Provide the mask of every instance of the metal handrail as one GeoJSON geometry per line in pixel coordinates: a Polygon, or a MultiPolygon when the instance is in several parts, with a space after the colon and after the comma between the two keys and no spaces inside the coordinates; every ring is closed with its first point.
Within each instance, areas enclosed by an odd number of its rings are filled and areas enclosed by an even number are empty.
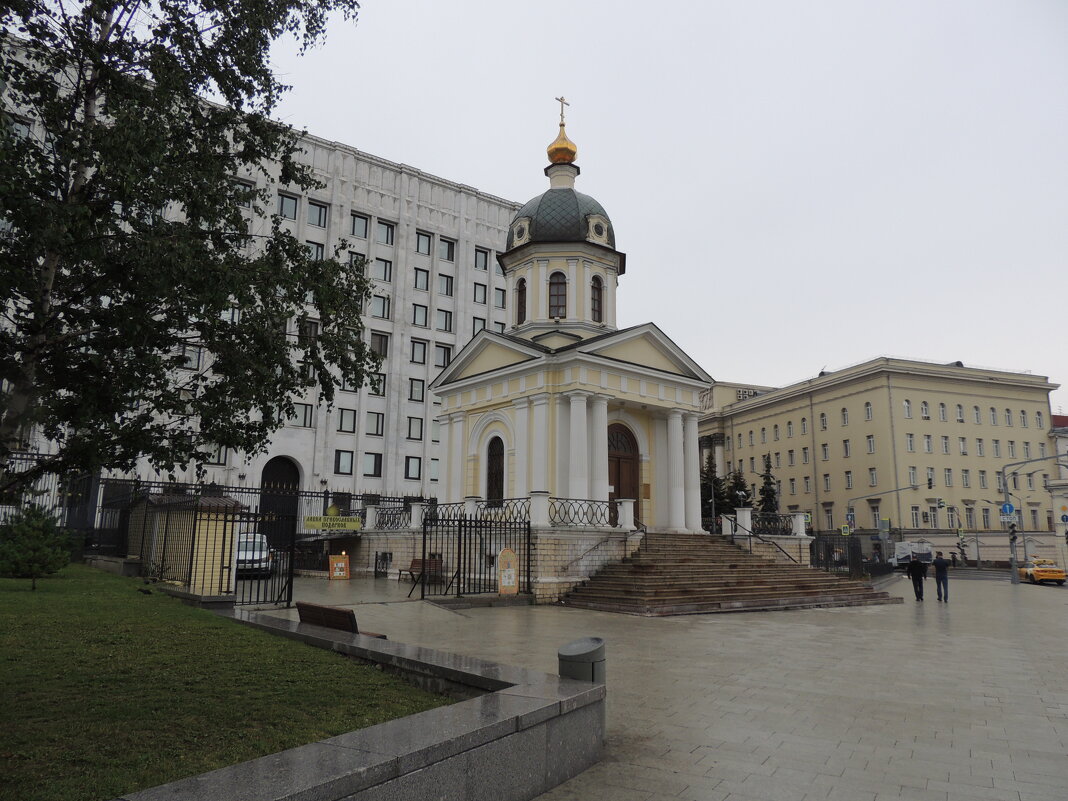
{"type": "Polygon", "coordinates": [[[731,536],[731,541],[734,545],[735,534],[738,529],[747,532],[749,540],[749,552],[752,553],[752,538],[755,537],[763,543],[773,545],[785,556],[796,564],[802,564],[802,562],[784,549],[775,541],[765,539],[762,535],[756,533],[744,527],[735,519],[733,523],[733,528],[731,536]]]}

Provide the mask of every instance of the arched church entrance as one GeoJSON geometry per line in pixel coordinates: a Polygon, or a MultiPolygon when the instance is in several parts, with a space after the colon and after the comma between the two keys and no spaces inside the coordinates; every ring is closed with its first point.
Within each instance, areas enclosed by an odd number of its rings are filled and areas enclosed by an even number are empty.
{"type": "Polygon", "coordinates": [[[503,440],[499,437],[493,437],[488,444],[486,498],[492,504],[499,506],[504,497],[504,480],[505,476],[504,463],[504,447],[503,440]]]}
{"type": "MultiPolygon", "coordinates": [[[[636,439],[627,427],[617,422],[608,427],[608,473],[610,490],[609,501],[621,499],[635,499],[635,516],[640,518],[640,454],[636,439]]],[[[616,522],[616,508],[613,504],[611,511],[613,526],[616,522]]]]}
{"type": "Polygon", "coordinates": [[[260,493],[261,533],[266,535],[271,548],[288,548],[295,534],[299,502],[300,471],[297,465],[291,458],[276,455],[265,464],[261,474],[260,493]]]}

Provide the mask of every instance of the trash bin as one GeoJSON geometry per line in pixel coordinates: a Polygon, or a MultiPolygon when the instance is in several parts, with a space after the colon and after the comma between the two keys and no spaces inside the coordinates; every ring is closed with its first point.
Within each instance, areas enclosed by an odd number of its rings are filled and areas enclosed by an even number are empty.
{"type": "Polygon", "coordinates": [[[605,641],[598,637],[586,637],[569,643],[561,647],[558,652],[559,675],[564,678],[568,678],[604,684],[606,679],[605,650],[605,641]]]}

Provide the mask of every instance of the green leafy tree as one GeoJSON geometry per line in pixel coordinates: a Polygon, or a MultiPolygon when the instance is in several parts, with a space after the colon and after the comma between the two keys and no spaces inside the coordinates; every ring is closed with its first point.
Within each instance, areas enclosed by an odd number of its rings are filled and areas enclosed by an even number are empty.
{"type": "Polygon", "coordinates": [[[761,475],[761,485],[759,491],[759,513],[767,515],[779,513],[779,507],[778,488],[772,472],[770,455],[764,455],[763,460],[763,471],[761,475]]]}
{"type": "Polygon", "coordinates": [[[331,12],[355,20],[357,0],[296,0],[212,2],[205,0],[87,0],[80,2],[8,4],[0,9],[0,376],[0,490],[28,486],[42,474],[102,468],[130,470],[142,456],[160,471],[203,461],[219,446],[257,453],[299,396],[330,404],[341,381],[359,386],[380,361],[361,338],[361,310],[370,288],[358,261],[351,265],[341,240],[317,260],[276,214],[279,188],[297,195],[318,186],[298,147],[299,133],[269,118],[284,90],[270,62],[270,47],[281,36],[295,36],[305,49],[321,39],[331,12]],[[11,453],[24,447],[30,429],[55,442],[54,453],[23,473],[7,469],[11,453]],[[318,330],[299,323],[314,318],[318,330]]]}
{"type": "Polygon", "coordinates": [[[58,527],[54,519],[38,506],[32,505],[19,510],[0,526],[0,574],[31,579],[31,589],[36,590],[36,579],[55,573],[69,563],[70,549],[69,536],[58,527]]]}
{"type": "Polygon", "coordinates": [[[746,482],[744,474],[737,471],[731,472],[727,481],[727,491],[726,495],[728,502],[726,505],[732,514],[737,508],[751,507],[753,502],[751,491],[749,486],[746,482]]]}

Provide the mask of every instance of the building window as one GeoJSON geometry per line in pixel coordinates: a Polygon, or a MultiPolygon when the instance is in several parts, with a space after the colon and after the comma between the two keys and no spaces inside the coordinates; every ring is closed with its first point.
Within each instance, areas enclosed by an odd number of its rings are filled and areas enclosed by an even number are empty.
{"type": "Polygon", "coordinates": [[[439,294],[449,297],[453,296],[453,277],[449,275],[439,274],[439,284],[438,288],[439,294]]]}
{"type": "Polygon", "coordinates": [[[334,473],[341,475],[352,475],[353,471],[353,464],[354,452],[349,450],[335,450],[334,473]]]}
{"type": "Polygon", "coordinates": [[[426,356],[427,344],[425,341],[417,340],[411,340],[410,362],[418,364],[426,364],[426,356]]]}
{"type": "Polygon", "coordinates": [[[874,435],[867,435],[866,440],[867,454],[875,454],[875,439],[874,435]]]}
{"type": "Polygon", "coordinates": [[[795,451],[791,449],[787,453],[787,462],[788,466],[795,466],[795,451]]]}
{"type": "Polygon", "coordinates": [[[939,419],[942,423],[947,421],[947,409],[945,403],[939,403],[939,419]]]}
{"type": "Polygon", "coordinates": [[[982,529],[990,529],[991,526],[990,523],[991,516],[989,507],[985,507],[981,510],[982,522],[982,529]]]}
{"type": "Polygon", "coordinates": [[[368,394],[373,396],[384,397],[386,393],[385,373],[372,373],[368,375],[368,394]]]}
{"type": "Polygon", "coordinates": [[[915,452],[914,441],[914,435],[911,433],[906,433],[906,448],[907,452],[915,452]]]}
{"type": "Polygon", "coordinates": [[[423,402],[425,393],[425,384],[424,380],[411,378],[409,381],[409,400],[416,402],[423,402]]]}
{"type": "Polygon", "coordinates": [[[486,322],[485,318],[473,317],[472,320],[472,337],[482,330],[486,328],[486,322]]]}
{"type": "Polygon", "coordinates": [[[800,423],[800,430],[802,435],[807,434],[808,432],[807,418],[802,417],[800,423]]]}
{"type": "Polygon", "coordinates": [[[996,471],[995,475],[996,483],[996,487],[999,492],[1001,492],[1005,489],[1003,473],[1000,471],[996,471]]]}
{"type": "Polygon", "coordinates": [[[417,440],[421,441],[423,438],[423,419],[419,417],[407,417],[408,429],[407,438],[411,440],[417,440]]]}
{"type": "Polygon", "coordinates": [[[384,436],[384,413],[378,412],[366,412],[366,434],[370,436],[384,436]]]}
{"type": "Polygon", "coordinates": [[[1038,443],[1038,453],[1039,457],[1044,458],[1047,456],[1046,447],[1046,443],[1038,443]]]}
{"type": "Polygon", "coordinates": [[[474,264],[476,270],[487,271],[488,268],[489,252],[481,249],[475,249],[475,257],[474,264]]]}
{"type": "Polygon", "coordinates": [[[904,417],[908,419],[912,419],[912,408],[911,401],[907,399],[903,401],[904,409],[904,417]]]}
{"type": "Polygon", "coordinates": [[[869,468],[869,486],[873,487],[877,486],[877,468],[869,468]]]}
{"type": "Polygon", "coordinates": [[[964,488],[970,488],[971,485],[970,480],[970,469],[961,469],[961,486],[964,488]]]}
{"type": "Polygon", "coordinates": [[[827,430],[827,416],[824,412],[819,415],[819,424],[820,430],[827,430]]]}
{"type": "Polygon", "coordinates": [[[833,516],[833,508],[827,508],[824,510],[825,518],[825,524],[827,529],[834,529],[833,516]]]}
{"type": "Polygon", "coordinates": [[[1020,410],[1020,424],[1023,428],[1028,426],[1028,421],[1027,414],[1025,410],[1020,410]]]}
{"type": "Polygon", "coordinates": [[[781,467],[781,453],[777,451],[774,455],[774,459],[775,467],[777,468],[781,467]]]}
{"type": "Polygon", "coordinates": [[[930,420],[930,413],[929,406],[928,402],[924,401],[921,404],[921,419],[926,420],[930,420]]]}
{"type": "Polygon", "coordinates": [[[409,456],[405,456],[405,480],[421,480],[421,465],[422,461],[421,457],[409,456]]]}
{"type": "Polygon", "coordinates": [[[944,487],[953,487],[953,473],[952,468],[944,468],[944,487]]]}
{"type": "Polygon", "coordinates": [[[550,276],[549,285],[549,317],[561,319],[566,318],[566,301],[567,287],[565,275],[561,272],[557,271],[550,276]]]}
{"type": "Polygon", "coordinates": [[[364,456],[363,465],[363,475],[367,477],[381,477],[382,473],[382,453],[365,452],[364,456]]]}
{"type": "Polygon", "coordinates": [[[200,346],[186,343],[184,343],[176,347],[175,352],[178,358],[178,362],[177,366],[183,369],[194,370],[200,370],[203,351],[200,346]]]}
{"type": "Polygon", "coordinates": [[[968,455],[967,446],[967,437],[958,437],[959,451],[961,455],[968,455]]]}
{"type": "Polygon", "coordinates": [[[928,516],[930,528],[934,529],[938,528],[938,506],[930,506],[928,516]]]}
{"type": "Polygon", "coordinates": [[[915,487],[917,484],[917,468],[914,466],[908,466],[908,485],[915,487]]]}
{"type": "Polygon", "coordinates": [[[823,487],[824,491],[829,492],[831,489],[830,474],[823,474],[823,487]]]}
{"type": "Polygon", "coordinates": [[[526,280],[521,278],[516,285],[516,324],[520,325],[524,323],[526,319],[526,280]]]}
{"type": "Polygon", "coordinates": [[[288,419],[290,425],[298,427],[314,427],[314,406],[310,404],[299,403],[295,403],[292,413],[288,419]]]}
{"type": "Polygon", "coordinates": [[[870,510],[872,517],[872,528],[878,530],[880,523],[880,507],[876,504],[870,504],[870,510]]]}
{"type": "Polygon", "coordinates": [[[1035,424],[1037,428],[1042,429],[1044,426],[1044,417],[1042,411],[1035,411],[1035,424]]]}
{"type": "Polygon", "coordinates": [[[434,443],[438,443],[440,440],[440,429],[441,427],[439,421],[435,419],[431,421],[431,441],[434,443]]]}
{"type": "Polygon", "coordinates": [[[789,494],[794,495],[796,494],[796,478],[791,478],[788,480],[789,494]]]}
{"type": "Polygon", "coordinates": [[[825,461],[829,460],[829,448],[828,444],[824,443],[825,444],[821,444],[821,459],[825,461]]]}
{"type": "Polygon", "coordinates": [[[591,318],[593,322],[599,323],[603,321],[603,285],[599,276],[593,276],[591,283],[591,318]]]}
{"type": "Polygon", "coordinates": [[[279,196],[279,216],[283,218],[295,221],[297,219],[298,199],[292,196],[281,194],[279,196]]]}
{"type": "Polygon", "coordinates": [[[428,327],[428,307],[420,304],[413,304],[412,324],[421,327],[428,327]]]}
{"type": "Polygon", "coordinates": [[[976,438],[976,455],[982,458],[985,454],[984,449],[984,441],[980,438],[976,438]]]}
{"type": "Polygon", "coordinates": [[[851,445],[849,439],[844,439],[842,445],[843,443],[843,456],[848,459],[851,455],[851,445]]]}
{"type": "Polygon", "coordinates": [[[455,242],[441,238],[438,243],[438,258],[444,261],[453,262],[455,259],[455,242]]]}
{"type": "Polygon", "coordinates": [[[929,489],[934,487],[935,473],[934,468],[928,467],[926,470],[926,476],[927,484],[929,489]]]}
{"type": "Polygon", "coordinates": [[[389,335],[378,332],[372,332],[370,336],[370,341],[369,343],[371,351],[384,359],[388,356],[389,344],[389,335]]]}
{"type": "Polygon", "coordinates": [[[992,442],[992,453],[994,458],[1001,458],[1001,453],[1000,440],[994,439],[992,442]]]}
{"type": "Polygon", "coordinates": [[[430,459],[429,472],[429,480],[436,483],[439,479],[439,459],[435,458],[430,459]]]}
{"type": "Polygon", "coordinates": [[[379,281],[390,282],[392,273],[392,262],[386,259],[376,258],[371,267],[371,278],[379,281]]]}
{"type": "Polygon", "coordinates": [[[498,333],[504,334],[506,329],[506,323],[498,321],[494,321],[492,325],[493,325],[493,330],[498,333]]]}
{"type": "Polygon", "coordinates": [[[437,344],[434,349],[434,354],[435,358],[434,365],[440,368],[447,367],[451,360],[452,349],[450,346],[437,344]]]}
{"type": "Polygon", "coordinates": [[[325,254],[324,245],[313,241],[306,241],[305,244],[309,256],[312,260],[319,261],[323,260],[325,254]]]}
{"type": "Polygon", "coordinates": [[[911,524],[912,528],[919,528],[921,524],[921,518],[920,507],[915,505],[910,508],[911,514],[911,524]]]}
{"type": "Polygon", "coordinates": [[[994,426],[998,425],[997,411],[995,407],[989,407],[990,424],[994,426]]]}
{"type": "Polygon", "coordinates": [[[809,447],[802,447],[802,464],[809,464],[809,447]]]}
{"type": "Polygon", "coordinates": [[[328,206],[314,201],[309,201],[307,205],[307,220],[308,224],[316,227],[327,228],[328,210],[328,206]]]}
{"type": "Polygon", "coordinates": [[[967,528],[974,529],[975,527],[975,523],[974,508],[971,506],[965,506],[965,523],[967,528]]]}
{"type": "Polygon", "coordinates": [[[423,269],[417,267],[414,271],[414,287],[416,290],[429,291],[429,283],[430,271],[423,269]]]}
{"type": "Polygon", "coordinates": [[[780,428],[778,424],[773,425],[773,437],[774,441],[779,441],[780,437],[780,428]]]}
{"type": "Polygon", "coordinates": [[[794,435],[794,426],[792,421],[788,421],[786,428],[788,438],[792,438],[794,435]]]}
{"type": "Polygon", "coordinates": [[[502,288],[494,288],[494,306],[499,309],[504,309],[506,306],[506,290],[502,288]]]}
{"type": "Polygon", "coordinates": [[[356,430],[357,412],[355,409],[339,408],[338,413],[338,431],[346,433],[354,433],[356,430]]]}
{"type": "Polygon", "coordinates": [[[760,440],[762,444],[766,444],[767,440],[766,433],[766,428],[762,427],[760,431],[760,440]]]}
{"type": "Polygon", "coordinates": [[[372,295],[370,303],[370,313],[372,317],[384,319],[389,319],[390,315],[390,298],[386,296],[372,295]]]}
{"type": "Polygon", "coordinates": [[[865,414],[865,420],[869,421],[873,420],[873,408],[871,402],[866,402],[864,406],[865,414]]]}
{"type": "Polygon", "coordinates": [[[964,408],[961,404],[957,404],[955,408],[956,408],[956,421],[961,423],[965,422],[964,412],[964,408]]]}
{"type": "Polygon", "coordinates": [[[805,493],[811,493],[811,477],[807,475],[803,477],[803,488],[805,493]]]}
{"type": "Polygon", "coordinates": [[[368,218],[364,216],[356,214],[351,214],[351,235],[357,238],[366,239],[368,230],[368,218]]]}
{"type": "Polygon", "coordinates": [[[1031,526],[1032,530],[1038,530],[1038,510],[1032,508],[1030,511],[1031,526]]]}
{"type": "Polygon", "coordinates": [[[451,332],[453,324],[452,319],[452,312],[450,311],[438,309],[436,313],[436,327],[438,331],[451,332]]]}
{"type": "Polygon", "coordinates": [[[852,471],[845,471],[845,481],[846,489],[853,489],[853,478],[852,471]]]}
{"type": "Polygon", "coordinates": [[[431,235],[426,233],[417,231],[416,236],[416,252],[425,255],[430,255],[431,251],[432,241],[431,235]]]}
{"type": "Polygon", "coordinates": [[[224,446],[216,445],[206,458],[204,463],[208,465],[225,466],[227,463],[228,449],[224,446]]]}
{"type": "Polygon", "coordinates": [[[1005,425],[1011,427],[1013,424],[1013,418],[1012,414],[1011,409],[1006,408],[1004,411],[1005,425]]]}
{"type": "Polygon", "coordinates": [[[380,244],[392,246],[394,243],[394,225],[379,220],[376,227],[376,242],[380,244]]]}
{"type": "Polygon", "coordinates": [[[1007,452],[1009,458],[1016,458],[1016,452],[1015,441],[1007,441],[1007,452]]]}
{"type": "Polygon", "coordinates": [[[941,450],[942,454],[948,455],[950,452],[950,444],[948,436],[940,436],[941,446],[941,450]]]}
{"type": "Polygon", "coordinates": [[[841,426],[847,426],[849,422],[848,410],[844,406],[841,410],[841,426]]]}
{"type": "Polygon", "coordinates": [[[973,418],[975,424],[981,424],[982,420],[980,407],[974,405],[973,410],[973,418]]]}
{"type": "Polygon", "coordinates": [[[933,440],[931,435],[923,435],[924,453],[933,453],[933,440]]]}
{"type": "Polygon", "coordinates": [[[487,304],[487,285],[478,283],[473,283],[473,301],[478,304],[487,304]]]}
{"type": "Polygon", "coordinates": [[[750,447],[753,447],[755,444],[754,433],[751,429],[748,433],[748,442],[750,447]]]}
{"type": "Polygon", "coordinates": [[[979,487],[983,489],[988,488],[988,484],[987,473],[985,470],[978,470],[979,483],[979,487]]]}
{"type": "Polygon", "coordinates": [[[947,527],[953,529],[957,527],[957,515],[955,507],[950,506],[946,509],[947,519],[947,527]]]}

